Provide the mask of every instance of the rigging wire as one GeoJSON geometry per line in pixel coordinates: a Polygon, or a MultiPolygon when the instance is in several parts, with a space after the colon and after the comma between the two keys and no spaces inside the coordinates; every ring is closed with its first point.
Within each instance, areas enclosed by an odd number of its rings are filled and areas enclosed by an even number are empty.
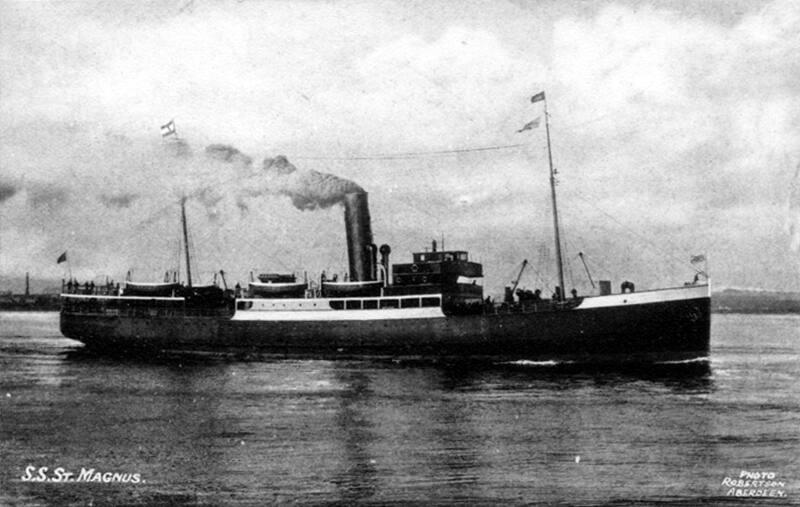
{"type": "MultiPolygon", "coordinates": [[[[613,221],[627,232],[638,239],[646,243],[657,252],[661,254],[683,267],[690,263],[679,257],[673,252],[684,249],[680,249],[671,242],[667,241],[671,248],[672,252],[668,252],[646,237],[638,233],[618,220],[612,215],[595,204],[578,190],[572,189],[568,193],[574,193],[576,197],[583,201],[613,221]]],[[[701,270],[692,266],[692,269],[699,273],[701,270]]]]}
{"type": "Polygon", "coordinates": [[[553,287],[549,276],[545,277],[543,274],[544,271],[550,271],[540,268],[544,265],[550,266],[552,264],[552,260],[550,257],[549,249],[545,243],[541,243],[539,246],[537,263],[531,266],[532,270],[536,277],[536,279],[546,291],[552,291],[553,287]]]}
{"type": "MultiPolygon", "coordinates": [[[[566,260],[566,268],[569,281],[572,288],[575,288],[575,278],[573,274],[572,263],[572,259],[569,258],[568,254],[570,250],[570,243],[566,235],[566,231],[562,229],[562,234],[564,245],[564,257],[566,260]]],[[[565,286],[562,290],[565,298],[567,293],[567,289],[565,286]]]]}
{"type": "MultiPolygon", "coordinates": [[[[400,160],[467,153],[503,150],[508,150],[516,148],[527,147],[531,143],[516,143],[514,144],[481,146],[475,147],[469,147],[445,150],[412,151],[408,152],[382,153],[366,155],[348,156],[322,156],[300,155],[292,156],[292,159],[303,160],[320,160],[343,161],[372,160],[400,160]]],[[[595,123],[611,115],[612,111],[582,122],[564,125],[562,128],[567,129],[572,129],[595,123]]],[[[552,118],[552,114],[547,115],[552,118]]]]}
{"type": "Polygon", "coordinates": [[[506,150],[528,146],[528,143],[519,143],[515,144],[487,146],[446,150],[389,153],[357,156],[336,156],[332,157],[320,156],[311,156],[301,155],[292,157],[293,159],[302,160],[324,160],[343,161],[366,160],[401,160],[437,156],[490,151],[506,150]]]}

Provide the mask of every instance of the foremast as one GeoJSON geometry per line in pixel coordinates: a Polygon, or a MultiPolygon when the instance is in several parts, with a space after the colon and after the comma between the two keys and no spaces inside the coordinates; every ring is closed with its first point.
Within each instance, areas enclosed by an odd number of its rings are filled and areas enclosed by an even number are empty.
{"type": "Polygon", "coordinates": [[[560,232],[558,217],[556,191],[556,171],[553,166],[549,126],[549,115],[547,111],[547,106],[545,92],[543,91],[532,97],[531,101],[534,103],[541,101],[544,103],[544,110],[546,133],[548,157],[550,176],[551,198],[554,232],[556,259],[560,290],[556,291],[559,301],[564,301],[566,292],[565,290],[563,262],[561,249],[560,232]]]}

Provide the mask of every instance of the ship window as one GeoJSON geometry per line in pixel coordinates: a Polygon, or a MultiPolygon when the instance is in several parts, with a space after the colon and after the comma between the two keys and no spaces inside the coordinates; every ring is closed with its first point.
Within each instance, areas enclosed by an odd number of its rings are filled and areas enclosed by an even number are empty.
{"type": "Polygon", "coordinates": [[[419,259],[420,261],[424,261],[426,260],[426,256],[424,254],[420,254],[422,255],[419,255],[419,259]]]}
{"type": "Polygon", "coordinates": [[[346,308],[349,309],[361,309],[361,301],[359,300],[349,300],[347,301],[346,302],[346,308]]]}
{"type": "Polygon", "coordinates": [[[459,260],[463,261],[467,261],[468,259],[467,253],[465,252],[461,252],[463,253],[459,253],[458,256],[459,260]]]}
{"type": "Polygon", "coordinates": [[[376,300],[366,300],[364,301],[363,302],[363,309],[377,309],[378,307],[378,301],[376,300]]]}
{"type": "Polygon", "coordinates": [[[380,308],[397,308],[399,307],[398,300],[396,299],[383,299],[381,300],[380,301],[380,308]]]}
{"type": "Polygon", "coordinates": [[[444,259],[446,261],[452,261],[453,259],[453,255],[448,253],[449,254],[445,254],[444,259]]]}
{"type": "Polygon", "coordinates": [[[402,308],[418,308],[420,305],[419,299],[415,298],[411,298],[413,299],[403,299],[401,300],[401,304],[402,308]]]}
{"type": "Polygon", "coordinates": [[[335,310],[340,310],[344,309],[344,301],[338,300],[336,301],[330,301],[329,303],[331,308],[335,310]]]}
{"type": "Polygon", "coordinates": [[[440,306],[440,301],[438,297],[423,297],[422,300],[422,306],[425,307],[436,307],[440,306]]]}

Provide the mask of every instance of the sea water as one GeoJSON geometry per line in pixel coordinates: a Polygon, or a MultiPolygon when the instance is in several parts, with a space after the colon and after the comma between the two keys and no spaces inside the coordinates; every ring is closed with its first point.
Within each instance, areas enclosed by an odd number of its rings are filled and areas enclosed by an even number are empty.
{"type": "Polygon", "coordinates": [[[95,357],[82,353],[80,344],[59,336],[57,313],[0,313],[0,504],[47,505],[260,505],[277,503],[540,504],[590,505],[666,504],[783,505],[800,503],[800,315],[712,315],[711,355],[688,362],[622,369],[536,361],[491,364],[372,360],[296,360],[229,354],[174,354],[163,357],[127,359],[95,357]]]}

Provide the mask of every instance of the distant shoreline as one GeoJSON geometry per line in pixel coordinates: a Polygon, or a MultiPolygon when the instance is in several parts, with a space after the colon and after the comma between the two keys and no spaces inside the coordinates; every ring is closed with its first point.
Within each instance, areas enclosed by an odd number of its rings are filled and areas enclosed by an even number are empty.
{"type": "Polygon", "coordinates": [[[800,293],[788,292],[778,292],[732,289],[725,289],[712,295],[712,312],[719,313],[764,314],[791,314],[800,313],[800,293]]]}
{"type": "Polygon", "coordinates": [[[0,311],[58,311],[60,308],[60,298],[58,294],[4,294],[0,296],[0,311]]]}

